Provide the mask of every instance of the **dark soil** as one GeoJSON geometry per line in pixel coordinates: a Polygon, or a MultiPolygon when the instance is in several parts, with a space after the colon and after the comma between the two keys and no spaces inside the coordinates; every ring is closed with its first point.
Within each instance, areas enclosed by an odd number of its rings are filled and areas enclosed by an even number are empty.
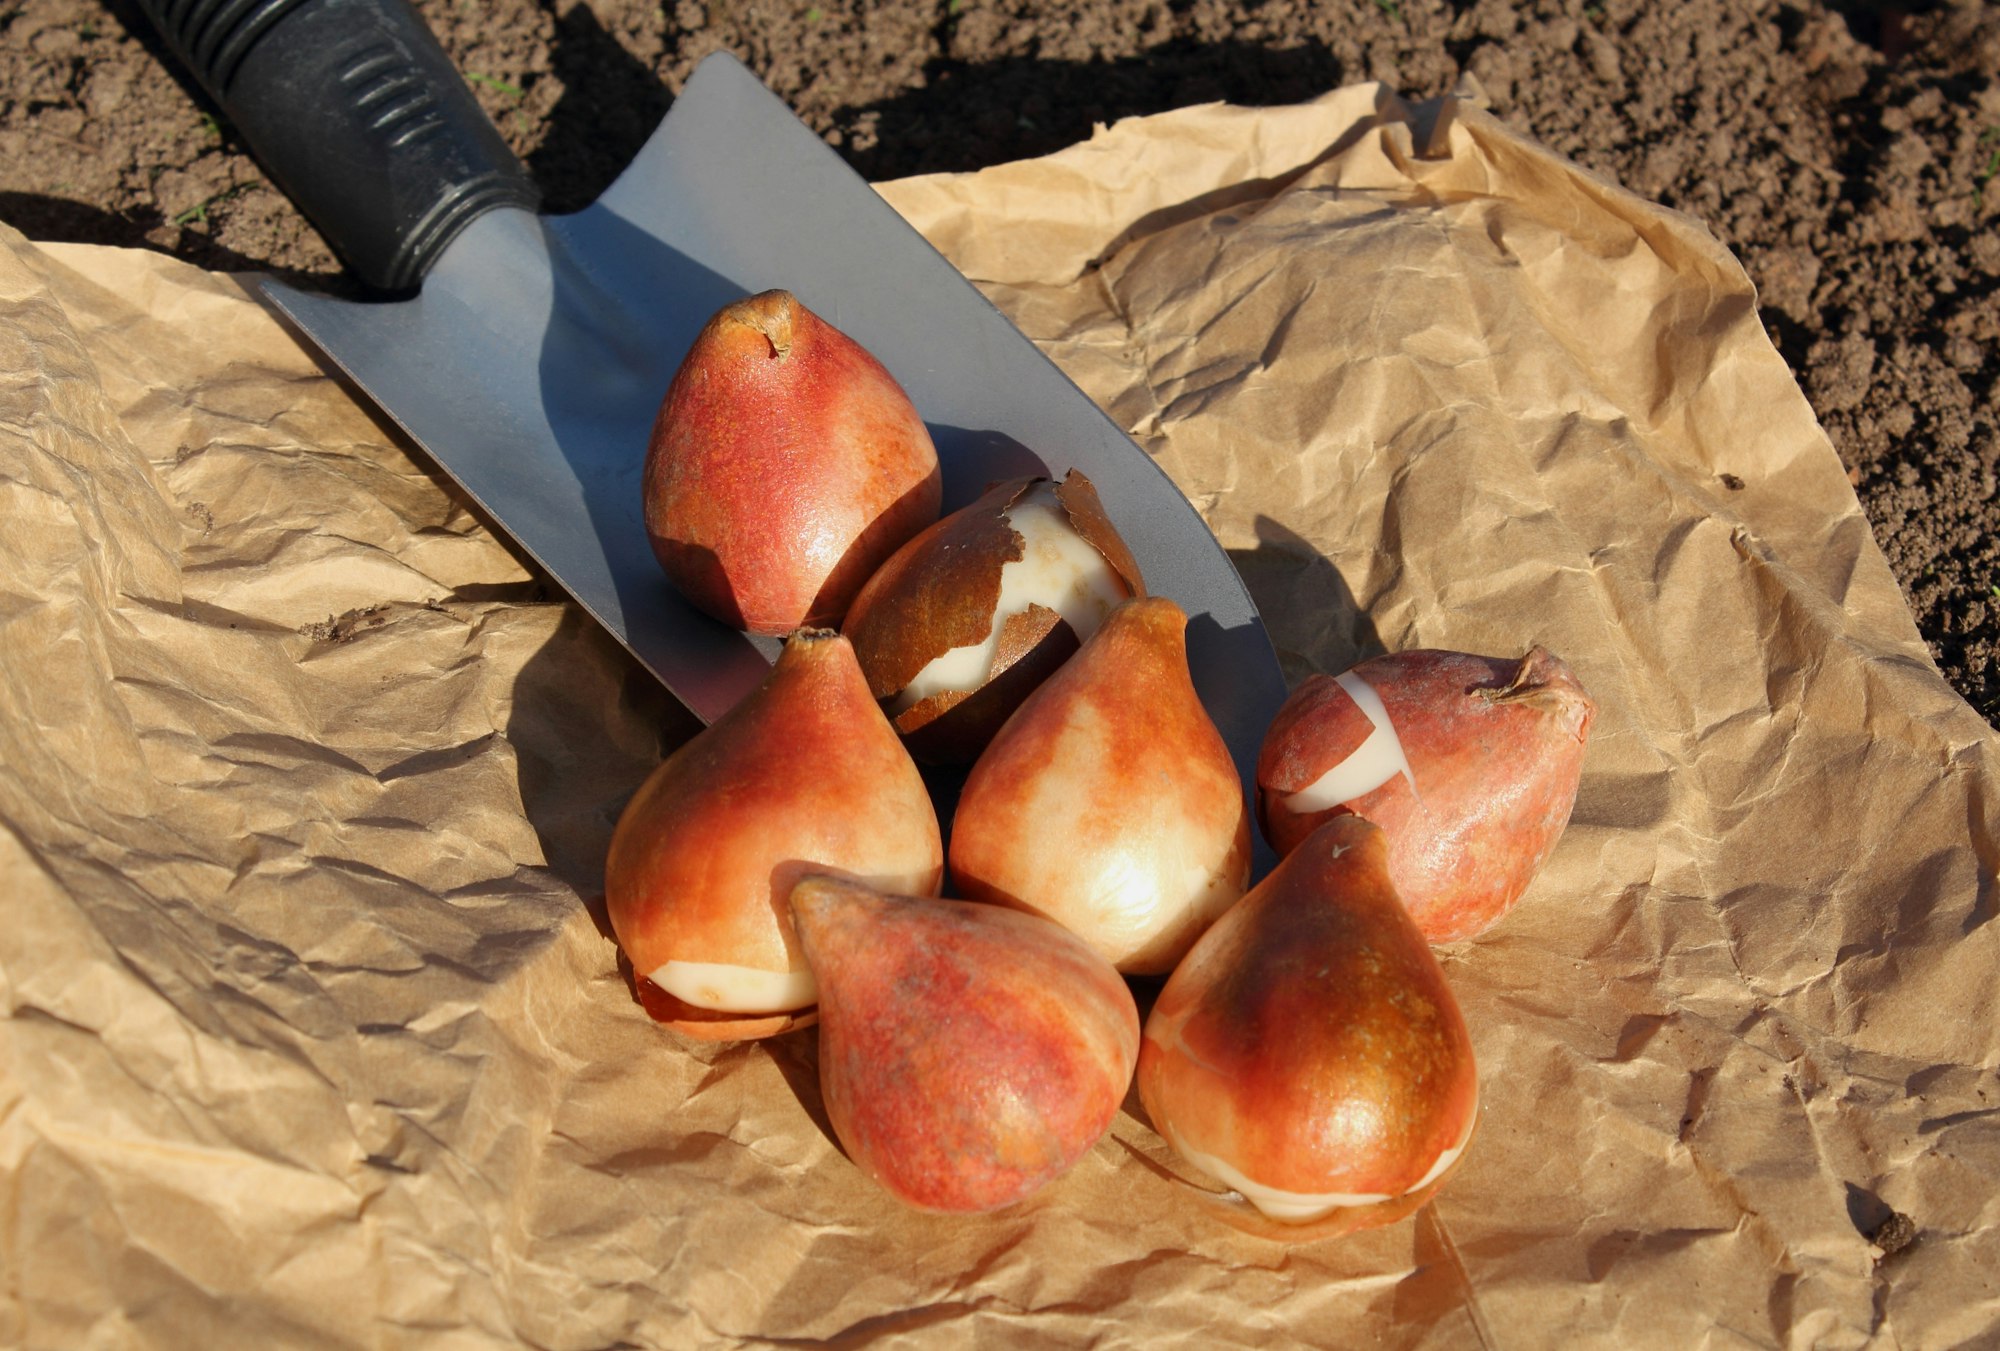
{"type": "MultiPolygon", "coordinates": [[[[1089,0],[1058,6],[1019,0],[591,0],[421,0],[420,6],[557,211],[586,205],[633,155],[701,56],[733,50],[869,179],[977,167],[1045,152],[1088,136],[1094,123],[1216,99],[1263,105],[1301,100],[1343,83],[1376,78],[1418,98],[1443,92],[1472,70],[1502,116],[1578,162],[1705,221],[1743,260],[1760,291],[1766,323],[1839,450],[1943,672],[1990,721],[2000,721],[2000,399],[2000,7],[1967,0],[1887,6],[1844,0],[1653,3],[1649,0],[1342,0],[1089,0]]],[[[36,238],[151,246],[213,269],[261,268],[331,280],[339,268],[202,98],[161,69],[152,37],[129,0],[0,0],[0,218],[36,238]]]]}

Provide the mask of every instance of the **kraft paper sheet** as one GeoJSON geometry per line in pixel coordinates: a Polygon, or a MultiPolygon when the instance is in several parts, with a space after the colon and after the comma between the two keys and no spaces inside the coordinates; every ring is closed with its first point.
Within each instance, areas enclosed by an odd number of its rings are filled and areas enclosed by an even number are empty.
{"type": "Polygon", "coordinates": [[[2000,778],[1994,733],[1936,674],[1833,451],[1761,326],[1744,271],[1700,225],[1581,172],[1462,98],[1415,109],[1368,85],[1288,109],[1199,108],[1120,124],[1047,159],[880,189],[1171,473],[1242,568],[1292,680],[1410,645],[1515,655],[1539,641],[1566,658],[1601,703],[1573,825],[1520,908],[1487,935],[1442,950],[1480,1056],[1483,1123],[1465,1166],[1432,1207],[1387,1230],[1290,1245],[1217,1224],[1135,1104],[1070,1175],[1012,1211],[970,1219],[904,1212],[838,1152],[819,1105],[813,1032],[732,1048],[679,1043],[635,1005],[601,915],[602,854],[623,801],[694,722],[458,499],[445,479],[289,336],[246,283],[144,252],[33,243],[0,229],[0,1324],[0,1344],[33,1348],[399,1346],[1953,1347],[2000,1339],[2000,778]]]}

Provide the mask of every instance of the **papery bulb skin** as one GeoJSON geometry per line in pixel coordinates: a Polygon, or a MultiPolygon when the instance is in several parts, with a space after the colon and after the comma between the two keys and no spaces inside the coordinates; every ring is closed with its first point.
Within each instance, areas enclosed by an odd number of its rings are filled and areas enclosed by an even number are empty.
{"type": "Polygon", "coordinates": [[[1077,934],[1124,973],[1155,974],[1171,970],[1202,930],[1237,899],[1247,884],[1250,862],[1248,810],[1232,759],[1192,685],[1185,648],[1186,614],[1171,600],[1151,596],[1127,602],[1007,720],[969,772],[955,814],[950,851],[950,873],[961,895],[1044,914],[1077,934]]]}
{"type": "Polygon", "coordinates": [[[675,587],[697,608],[736,628],[770,636],[839,622],[860,586],[897,547],[938,518],[943,482],[931,437],[904,391],[873,356],[784,290],[771,290],[722,308],[704,326],[671,383],[654,424],[643,470],[643,516],[655,554],[675,587]]]}
{"type": "Polygon", "coordinates": [[[996,484],[974,502],[924,530],[898,550],[863,587],[843,624],[871,685],[916,758],[927,763],[969,764],[1026,696],[1093,634],[1113,608],[1145,590],[1138,564],[1113,526],[1087,476],[1073,469],[1060,482],[1030,477],[996,484]]]}
{"type": "Polygon", "coordinates": [[[942,844],[936,813],[919,772],[866,688],[847,640],[826,630],[805,630],[789,639],[766,680],[731,711],[683,745],[656,769],[628,804],[613,834],[606,867],[606,904],[614,934],[639,978],[658,988],[644,992],[649,1011],[679,1031],[704,1040],[729,1040],[771,1035],[809,1021],[817,989],[796,940],[787,899],[793,883],[808,873],[839,872],[897,892],[934,896],[942,884],[942,844]]]}
{"type": "Polygon", "coordinates": [[[1298,687],[1278,712],[1262,744],[1257,772],[1258,814],[1266,838],[1281,856],[1335,815],[1354,813],[1378,823],[1387,834],[1390,876],[1428,940],[1439,942],[1474,937],[1513,907],[1553,850],[1573,811],[1595,704],[1567,666],[1537,646],[1519,661],[1437,650],[1414,650],[1373,658],[1334,678],[1314,675],[1298,687]]]}
{"type": "Polygon", "coordinates": [[[1439,965],[1389,882],[1384,832],[1361,818],[1345,815],[1310,835],[1199,940],[1166,983],[1147,1019],[1137,1075],[1141,1099],[1156,1129],[1194,1168],[1239,1193],[1276,1221],[1305,1222],[1337,1215],[1346,1229],[1399,1219],[1430,1197],[1461,1157],[1477,1116],[1477,1076],[1468,1030],[1439,965]]]}
{"type": "Polygon", "coordinates": [[[825,1107],[842,1147],[861,1169],[906,1205],[934,1212],[981,1212],[1016,1203],[1066,1170],[1091,1147],[1113,1121],[1131,1081],[1138,1051],[1139,1022],[1132,994],[1115,971],[1077,938],[1046,920],[997,906],[887,895],[838,877],[802,880],[790,893],[798,934],[820,987],[820,1076],[825,1107]]]}

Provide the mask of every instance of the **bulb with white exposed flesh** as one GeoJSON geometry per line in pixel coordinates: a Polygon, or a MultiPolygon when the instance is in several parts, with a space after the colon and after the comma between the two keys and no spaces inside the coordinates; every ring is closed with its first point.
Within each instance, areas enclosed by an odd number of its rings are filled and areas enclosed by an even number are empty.
{"type": "Polygon", "coordinates": [[[940,520],[897,551],[861,589],[843,626],[874,692],[915,757],[935,764],[971,761],[1024,698],[1075,652],[1118,604],[1145,591],[1138,564],[1112,525],[1091,482],[1073,469],[1059,482],[1043,478],[1013,480],[993,486],[973,504],[940,520]]]}
{"type": "Polygon", "coordinates": [[[1345,816],[1316,830],[1202,936],[1167,981],[1146,1022],[1137,1075],[1141,1097],[1154,1127],[1192,1167],[1244,1197],[1266,1216],[1290,1223],[1324,1220],[1341,1228],[1366,1228],[1405,1216],[1430,1198],[1462,1157],[1476,1122],[1477,1076],[1467,1026],[1437,962],[1389,882],[1383,831],[1359,817],[1345,816]]]}
{"type": "Polygon", "coordinates": [[[1168,972],[1201,932],[1242,894],[1249,873],[1249,812],[1233,760],[1193,686],[1185,648],[1186,612],[1157,595],[1121,604],[1080,650],[1023,702],[972,767],[958,801],[949,853],[950,874],[961,895],[1037,912],[1069,928],[1126,974],[1168,972]]]}
{"type": "Polygon", "coordinates": [[[709,1041],[768,1036],[811,1022],[818,989],[797,941],[787,897],[806,874],[840,874],[897,894],[935,896],[941,887],[943,858],[939,824],[920,773],[868,691],[847,640],[827,630],[802,630],[790,638],[766,680],[730,712],[675,751],[643,784],[617,823],[607,860],[606,901],[612,928],[634,969],[649,1010],[680,1032],[709,1041]]]}
{"type": "Polygon", "coordinates": [[[1282,855],[1333,816],[1352,812],[1382,825],[1387,837],[1390,875],[1424,935],[1433,942],[1467,938],[1483,930],[1512,908],[1553,850],[1573,809],[1595,704],[1564,663],[1538,646],[1517,661],[1435,650],[1414,650],[1373,658],[1336,677],[1313,676],[1301,685],[1278,712],[1261,747],[1257,776],[1259,817],[1267,840],[1282,855]]]}

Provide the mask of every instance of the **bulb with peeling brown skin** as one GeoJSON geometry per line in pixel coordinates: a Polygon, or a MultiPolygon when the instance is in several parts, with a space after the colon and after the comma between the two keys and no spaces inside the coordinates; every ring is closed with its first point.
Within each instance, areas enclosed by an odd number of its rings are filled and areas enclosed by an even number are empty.
{"type": "Polygon", "coordinates": [[[1461,1157],[1476,1120],[1477,1078],[1467,1027],[1440,967],[1389,882],[1383,832],[1350,815],[1323,826],[1300,845],[1203,936],[1168,980],[1147,1019],[1138,1072],[1140,1096],[1155,1127],[1187,1162],[1278,1220],[1305,1222],[1338,1213],[1349,1229],[1399,1218],[1432,1194],[1461,1157]]]}
{"type": "Polygon", "coordinates": [[[979,500],[929,527],[898,550],[862,588],[843,625],[873,689],[916,758],[936,764],[972,761],[1021,701],[1088,638],[1114,606],[1145,591],[1138,564],[1115,530],[1087,476],[1073,469],[1059,483],[1043,478],[1016,479],[993,486],[979,500]]]}
{"type": "Polygon", "coordinates": [[[921,775],[870,695],[845,638],[809,629],[790,638],[765,682],[722,718],[682,746],[652,774],[627,806],[613,835],[606,867],[606,903],[614,933],[640,979],[651,982],[647,1008],[679,1031],[706,1040],[726,1040],[771,1035],[808,1021],[818,993],[794,934],[787,898],[793,884],[806,873],[840,872],[901,893],[936,894],[942,881],[942,845],[937,819],[921,775]]]}
{"type": "Polygon", "coordinates": [[[1042,913],[1080,936],[1123,972],[1143,974],[1169,971],[1204,928],[1240,897],[1247,883],[1250,857],[1248,811],[1233,761],[1192,685],[1185,649],[1186,614],[1172,601],[1154,596],[1127,602],[1014,712],[969,772],[955,814],[949,858],[951,875],[962,895],[1042,913]]]}
{"type": "Polygon", "coordinates": [[[869,575],[902,543],[938,518],[942,478],[929,432],[903,390],[872,355],[783,290],[772,290],[724,307],[702,329],[667,391],[654,425],[643,471],[643,514],[654,551],[671,581],[699,609],[739,629],[780,636],[802,626],[837,624],[869,575]]]}
{"type": "Polygon", "coordinates": [[[1314,676],[1302,684],[1279,711],[1261,747],[1257,777],[1259,815],[1266,837],[1281,855],[1334,815],[1351,812],[1375,821],[1387,832],[1390,875],[1424,934],[1434,942],[1472,937],[1492,924],[1516,904],[1557,843],[1574,806],[1594,703],[1563,662],[1538,646],[1517,661],[1435,650],[1415,650],[1374,658],[1335,678],[1314,676]]]}
{"type": "Polygon", "coordinates": [[[820,1073],[825,1105],[836,1134],[854,1162],[902,1202],[924,1210],[982,1212],[1018,1202],[1070,1167],[1109,1127],[1132,1079],[1140,1025],[1132,995],[1115,971],[1073,935],[1038,917],[987,905],[885,895],[837,877],[803,879],[790,893],[797,931],[821,987],[820,1073]]]}

